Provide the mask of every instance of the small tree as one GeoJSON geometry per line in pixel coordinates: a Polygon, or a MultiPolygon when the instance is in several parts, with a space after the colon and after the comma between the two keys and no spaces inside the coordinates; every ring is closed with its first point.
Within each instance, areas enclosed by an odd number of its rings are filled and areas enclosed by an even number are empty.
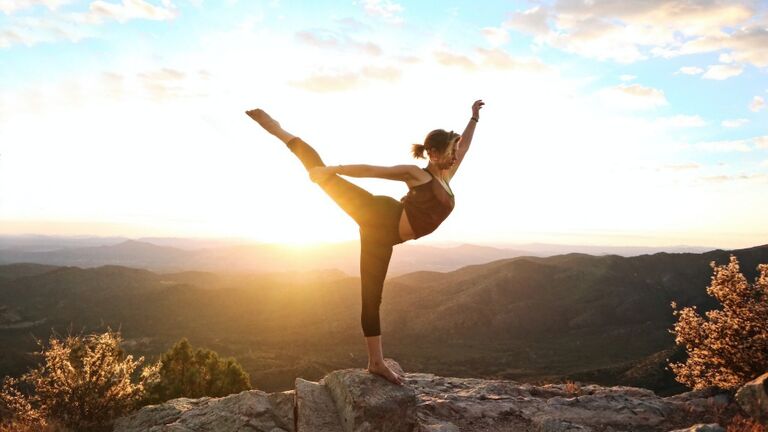
{"type": "Polygon", "coordinates": [[[102,334],[70,336],[63,339],[51,336],[47,349],[40,343],[43,364],[16,379],[6,377],[0,395],[0,399],[14,416],[13,421],[25,426],[36,425],[42,428],[52,421],[77,430],[91,430],[104,428],[114,419],[132,410],[143,396],[145,382],[153,372],[146,367],[136,383],[132,379],[133,372],[144,362],[143,357],[135,360],[120,349],[121,335],[110,330],[102,334]]]}
{"type": "Polygon", "coordinates": [[[232,357],[222,361],[216,352],[200,348],[195,351],[185,338],[178,342],[168,351],[161,356],[158,372],[153,384],[148,387],[147,403],[157,403],[180,397],[198,398],[205,396],[218,397],[246,390],[251,388],[249,376],[232,357]]]}
{"type": "MultiPolygon", "coordinates": [[[[670,367],[676,376],[676,380],[695,389],[715,386],[724,389],[735,389],[768,370],[768,264],[758,265],[759,275],[751,285],[741,273],[737,257],[731,256],[728,265],[716,266],[714,262],[710,264],[714,272],[707,293],[717,299],[722,305],[722,309],[706,312],[706,318],[699,315],[695,306],[673,311],[678,320],[671,333],[676,335],[676,343],[686,349],[689,357],[685,363],[671,363],[670,367]]],[[[675,310],[677,305],[673,302],[672,306],[675,310]]]]}

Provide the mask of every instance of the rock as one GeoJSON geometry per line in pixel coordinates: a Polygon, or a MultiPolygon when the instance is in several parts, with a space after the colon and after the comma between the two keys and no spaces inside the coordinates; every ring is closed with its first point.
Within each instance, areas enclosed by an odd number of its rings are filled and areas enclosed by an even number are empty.
{"type": "Polygon", "coordinates": [[[270,432],[294,432],[293,409],[286,417],[286,407],[289,399],[293,400],[293,391],[269,394],[258,390],[251,390],[221,398],[212,398],[206,397],[198,399],[181,398],[168,401],[162,404],[144,407],[132,415],[116,420],[114,432],[129,432],[190,431],[202,432],[237,431],[270,432]]]}
{"type": "Polygon", "coordinates": [[[737,391],[735,398],[743,410],[753,419],[763,424],[768,423],[768,371],[766,373],[747,383],[737,391]]]}
{"type": "Polygon", "coordinates": [[[688,428],[684,429],[677,429],[669,432],[726,432],[726,430],[718,424],[713,423],[711,424],[696,424],[688,428]]]}
{"type": "MultiPolygon", "coordinates": [[[[536,385],[505,380],[443,377],[424,373],[404,373],[406,386],[398,386],[362,369],[345,369],[329,373],[318,383],[297,378],[295,391],[267,394],[256,389],[221,398],[175,399],[160,405],[146,407],[116,423],[116,432],[161,431],[205,432],[209,431],[326,432],[458,432],[462,431],[493,432],[527,431],[542,432],[660,432],[670,431],[701,432],[724,431],[719,425],[706,423],[730,418],[739,408],[729,395],[714,388],[693,391],[665,398],[645,389],[617,386],[548,384],[536,385]],[[679,428],[697,423],[687,429],[679,428]]],[[[388,365],[398,371],[396,362],[387,359],[388,365]]],[[[757,390],[743,390],[744,395],[757,390]]]]}
{"type": "Polygon", "coordinates": [[[295,382],[297,417],[297,430],[302,431],[325,432],[339,432],[342,428],[341,423],[336,406],[328,390],[325,386],[318,383],[297,378],[295,382]]]}
{"type": "MultiPolygon", "coordinates": [[[[362,369],[346,369],[332,372],[325,376],[321,381],[329,390],[335,402],[345,432],[361,432],[388,431],[409,432],[415,430],[417,425],[416,418],[416,394],[413,389],[405,385],[401,386],[391,383],[382,377],[370,373],[362,369]]],[[[389,367],[402,373],[402,370],[397,363],[390,359],[385,359],[389,367]]]]}

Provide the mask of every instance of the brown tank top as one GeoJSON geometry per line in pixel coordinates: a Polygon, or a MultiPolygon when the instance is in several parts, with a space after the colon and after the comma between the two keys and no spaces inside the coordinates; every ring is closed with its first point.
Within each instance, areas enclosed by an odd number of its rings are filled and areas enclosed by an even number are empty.
{"type": "Polygon", "coordinates": [[[446,190],[434,176],[429,182],[411,188],[407,194],[401,200],[415,237],[417,239],[434,231],[448,216],[453,210],[455,203],[454,196],[446,190]]]}

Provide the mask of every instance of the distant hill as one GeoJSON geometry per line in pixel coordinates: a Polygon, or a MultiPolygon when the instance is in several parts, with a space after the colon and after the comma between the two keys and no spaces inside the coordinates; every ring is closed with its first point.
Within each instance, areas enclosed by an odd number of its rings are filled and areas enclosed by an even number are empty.
{"type": "MultiPolygon", "coordinates": [[[[571,254],[548,257],[518,257],[465,267],[449,272],[415,272],[388,279],[383,296],[382,319],[386,353],[408,369],[454,376],[496,377],[543,382],[577,378],[607,385],[627,384],[645,386],[663,394],[683,390],[664,369],[667,358],[680,358],[669,332],[674,320],[669,304],[673,299],[681,306],[697,305],[702,312],[716,305],[705,291],[711,276],[710,262],[726,263],[731,252],[740,259],[744,273],[752,280],[758,263],[768,263],[768,245],[733,251],[714,250],[701,254],[659,254],[630,257],[571,254]]],[[[290,388],[298,374],[312,380],[333,369],[364,366],[366,359],[361,337],[359,280],[338,271],[255,273],[185,271],[162,273],[120,266],[91,268],[8,265],[0,267],[0,374],[20,374],[30,364],[35,346],[32,336],[47,339],[52,328],[60,333],[121,328],[132,353],[154,357],[185,336],[195,345],[213,349],[225,356],[235,356],[251,375],[254,386],[271,391],[290,388]]],[[[122,248],[145,247],[129,243],[122,248]]]]}
{"type": "MultiPolygon", "coordinates": [[[[0,236],[0,264],[33,263],[60,266],[96,267],[107,265],[117,265],[147,269],[158,272],[202,271],[217,272],[261,272],[306,271],[337,269],[351,275],[357,275],[359,271],[359,245],[356,241],[301,248],[295,248],[273,244],[247,243],[240,241],[173,238],[149,238],[134,240],[116,237],[100,238],[33,236],[0,236]]],[[[395,248],[389,270],[390,276],[424,270],[443,272],[451,271],[465,266],[521,256],[548,256],[560,254],[564,251],[575,251],[603,254],[637,255],[645,253],[658,252],[659,248],[630,248],[533,244],[516,247],[494,247],[465,244],[449,247],[438,247],[409,242],[395,248]]],[[[668,251],[704,252],[703,248],[678,247],[664,249],[668,251]]]]}

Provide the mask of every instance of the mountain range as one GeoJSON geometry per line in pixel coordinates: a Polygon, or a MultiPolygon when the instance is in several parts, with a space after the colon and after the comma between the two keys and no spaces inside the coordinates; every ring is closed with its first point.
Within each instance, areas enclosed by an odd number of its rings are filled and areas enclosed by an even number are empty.
{"type": "MultiPolygon", "coordinates": [[[[29,236],[0,236],[0,264],[23,263],[35,263],[62,266],[95,267],[107,265],[120,265],[162,272],[175,272],[188,270],[218,272],[245,272],[249,273],[322,270],[333,269],[340,270],[350,275],[359,274],[359,245],[357,241],[302,247],[246,242],[228,239],[151,238],[131,239],[119,237],[65,237],[29,236]]],[[[441,247],[409,242],[395,248],[389,269],[390,276],[424,270],[445,272],[469,265],[522,256],[549,256],[561,254],[565,251],[587,253],[595,255],[612,254],[628,256],[660,252],[703,252],[711,249],[685,246],[666,248],[591,246],[582,246],[547,244],[529,244],[510,247],[495,247],[467,244],[441,247]]]]}
{"type": "MultiPolygon", "coordinates": [[[[459,377],[501,378],[538,383],[575,379],[606,385],[635,385],[667,395],[684,390],[664,367],[670,359],[678,361],[683,358],[669,331],[675,321],[670,304],[673,300],[681,307],[696,305],[702,313],[718,305],[706,292],[712,273],[710,262],[725,264],[730,254],[737,256],[747,277],[754,279],[758,263],[768,263],[768,245],[732,251],[715,250],[704,253],[661,253],[631,257],[570,254],[547,257],[514,257],[468,266],[447,272],[421,271],[390,277],[385,285],[382,308],[382,326],[386,356],[397,359],[405,369],[459,377]]],[[[0,265],[0,374],[17,375],[34,362],[35,338],[46,340],[53,331],[59,333],[121,329],[128,351],[154,360],[182,336],[192,343],[236,358],[250,374],[254,386],[270,392],[291,388],[296,377],[316,379],[331,370],[365,365],[366,357],[360,326],[359,279],[336,270],[258,273],[193,271],[161,272],[112,265],[93,268],[67,267],[38,264],[0,265]]]]}

